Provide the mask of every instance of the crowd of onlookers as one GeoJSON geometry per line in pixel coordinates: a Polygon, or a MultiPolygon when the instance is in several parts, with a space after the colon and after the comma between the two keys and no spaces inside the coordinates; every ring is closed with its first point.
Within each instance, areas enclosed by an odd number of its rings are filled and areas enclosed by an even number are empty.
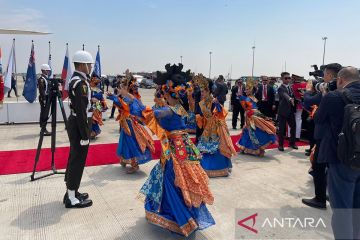
{"type": "MultiPolygon", "coordinates": [[[[313,178],[316,195],[312,198],[305,198],[301,201],[308,206],[321,209],[326,209],[326,201],[329,201],[333,211],[332,224],[335,239],[360,239],[360,97],[360,83],[359,70],[353,67],[343,67],[336,62],[322,67],[322,78],[307,81],[303,78],[286,72],[281,73],[280,87],[276,80],[262,75],[261,80],[254,88],[254,96],[256,97],[258,110],[265,116],[274,119],[278,126],[279,151],[283,151],[284,136],[288,136],[290,145],[296,149],[295,141],[300,138],[302,129],[306,129],[311,148],[306,150],[306,155],[310,155],[311,165],[309,172],[313,178]]],[[[233,129],[237,128],[238,117],[240,114],[240,128],[244,126],[245,113],[238,99],[238,95],[244,95],[245,84],[240,78],[231,89],[231,108],[233,112],[232,125],[233,129]]]]}

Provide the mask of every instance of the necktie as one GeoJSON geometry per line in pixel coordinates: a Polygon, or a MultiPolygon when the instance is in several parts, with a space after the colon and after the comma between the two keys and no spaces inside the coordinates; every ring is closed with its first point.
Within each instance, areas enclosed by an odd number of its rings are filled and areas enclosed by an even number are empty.
{"type": "Polygon", "coordinates": [[[265,101],[269,100],[267,98],[267,85],[264,84],[263,87],[263,100],[265,101]]]}
{"type": "Polygon", "coordinates": [[[293,96],[290,86],[288,86],[288,88],[289,96],[293,96]]]}

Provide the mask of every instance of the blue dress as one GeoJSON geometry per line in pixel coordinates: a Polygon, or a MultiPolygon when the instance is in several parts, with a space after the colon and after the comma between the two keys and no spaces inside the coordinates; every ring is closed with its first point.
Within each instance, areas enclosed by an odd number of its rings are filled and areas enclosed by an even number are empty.
{"type": "Polygon", "coordinates": [[[137,98],[131,99],[125,96],[122,100],[129,108],[128,117],[127,115],[127,111],[122,108],[123,107],[118,97],[114,96],[109,97],[114,103],[114,104],[120,108],[120,133],[119,142],[117,150],[117,154],[120,158],[122,163],[133,164],[143,164],[149,162],[152,158],[151,152],[154,148],[153,141],[151,137],[147,132],[139,118],[143,117],[142,116],[142,111],[146,108],[137,98]],[[139,143],[143,143],[146,147],[141,148],[139,143]],[[134,129],[134,128],[136,128],[136,134],[134,129]]]}
{"type": "Polygon", "coordinates": [[[237,154],[233,146],[229,132],[226,123],[225,119],[226,114],[221,115],[225,118],[218,118],[217,114],[213,114],[215,108],[218,113],[224,112],[224,110],[220,103],[212,103],[213,98],[211,96],[208,101],[204,100],[200,101],[199,105],[200,107],[200,115],[204,119],[205,125],[201,127],[203,128],[203,132],[198,142],[197,146],[200,151],[202,155],[201,165],[208,175],[210,177],[223,177],[228,176],[232,169],[231,156],[237,154]],[[221,135],[218,133],[224,133],[221,135]]]}
{"type": "Polygon", "coordinates": [[[91,96],[93,98],[95,98],[100,101],[100,102],[98,102],[93,104],[93,106],[92,106],[94,114],[97,113],[97,114],[93,116],[92,127],[92,131],[91,135],[94,137],[100,134],[101,132],[100,125],[103,125],[102,120],[102,116],[103,106],[102,108],[101,103],[104,99],[103,94],[102,92],[92,91],[91,96]]]}
{"type": "Polygon", "coordinates": [[[215,222],[205,204],[212,204],[213,200],[213,196],[208,188],[208,179],[206,174],[201,167],[199,163],[201,156],[198,150],[191,141],[186,131],[186,125],[182,116],[176,108],[166,106],[154,110],[154,116],[161,127],[166,131],[166,136],[160,137],[163,151],[162,157],[152,170],[149,177],[143,186],[140,191],[145,197],[145,205],[146,219],[151,223],[169,230],[175,233],[186,236],[199,229],[203,229],[215,224],[215,222]]]}
{"type": "Polygon", "coordinates": [[[276,142],[276,129],[274,125],[271,120],[267,120],[265,116],[260,113],[257,109],[257,105],[253,98],[242,96],[241,95],[239,99],[246,112],[246,124],[243,129],[242,133],[237,145],[244,153],[263,156],[265,149],[267,146],[276,142]]]}

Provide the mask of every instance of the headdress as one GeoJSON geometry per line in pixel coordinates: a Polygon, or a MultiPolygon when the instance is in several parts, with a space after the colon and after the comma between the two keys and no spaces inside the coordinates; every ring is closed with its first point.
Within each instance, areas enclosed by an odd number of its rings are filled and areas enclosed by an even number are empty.
{"type": "Polygon", "coordinates": [[[101,81],[99,78],[93,75],[90,79],[90,83],[89,83],[91,88],[96,88],[101,81]]]}
{"type": "Polygon", "coordinates": [[[135,84],[136,82],[136,77],[135,79],[131,73],[130,72],[128,68],[125,72],[125,75],[123,79],[122,80],[122,84],[123,84],[129,88],[130,90],[131,85],[135,84]]]}
{"type": "Polygon", "coordinates": [[[246,88],[254,88],[255,87],[255,83],[254,79],[250,78],[249,77],[246,81],[246,88]]]}
{"type": "Polygon", "coordinates": [[[209,82],[208,79],[207,79],[201,74],[196,74],[198,75],[194,76],[194,82],[199,86],[201,90],[210,90],[209,86],[209,82]]]}
{"type": "Polygon", "coordinates": [[[165,66],[166,72],[163,72],[157,71],[157,76],[154,81],[157,85],[161,85],[162,87],[162,91],[166,93],[170,93],[173,98],[179,98],[180,95],[182,95],[186,94],[186,90],[187,82],[191,79],[190,74],[190,69],[186,72],[182,72],[183,66],[182,64],[177,65],[173,64],[174,65],[166,64],[165,66]]]}

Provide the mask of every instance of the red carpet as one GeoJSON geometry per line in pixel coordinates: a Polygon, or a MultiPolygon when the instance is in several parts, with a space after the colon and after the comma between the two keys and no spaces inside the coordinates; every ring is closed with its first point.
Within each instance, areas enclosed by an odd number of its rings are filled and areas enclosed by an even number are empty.
{"type": "MultiPolygon", "coordinates": [[[[32,172],[36,153],[36,149],[32,149],[28,150],[0,151],[0,175],[1,175],[32,172]]],[[[108,144],[94,144],[90,145],[86,166],[94,166],[120,163],[116,155],[117,143],[110,143],[108,144]]],[[[55,165],[57,169],[62,169],[66,168],[69,150],[69,147],[57,147],[55,154],[55,165]]],[[[43,171],[50,170],[51,166],[51,152],[49,148],[46,148],[41,151],[40,159],[37,166],[37,171],[43,171]]],[[[155,141],[155,145],[156,151],[153,155],[153,159],[159,159],[161,149],[159,141],[155,141]]],[[[231,137],[234,144],[240,137],[236,135],[231,137]]],[[[304,146],[308,144],[305,142],[298,142],[297,146],[304,146]]],[[[275,148],[278,146],[274,144],[268,147],[268,149],[275,148]]]]}

